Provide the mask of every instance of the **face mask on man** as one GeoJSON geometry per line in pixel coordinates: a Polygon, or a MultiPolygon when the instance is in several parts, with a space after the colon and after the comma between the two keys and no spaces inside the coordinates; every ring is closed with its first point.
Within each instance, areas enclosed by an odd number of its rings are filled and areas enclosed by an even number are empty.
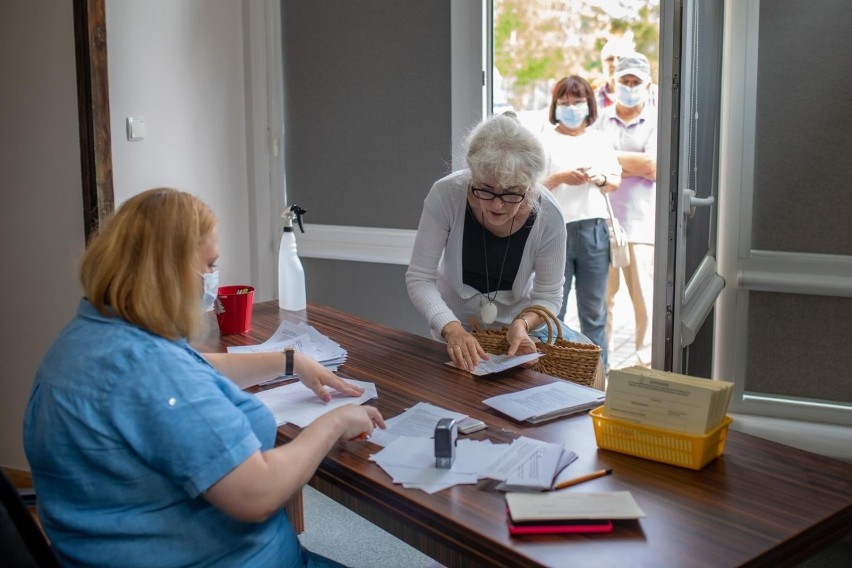
{"type": "Polygon", "coordinates": [[[206,312],[213,310],[218,295],[219,281],[219,270],[209,273],[199,274],[203,280],[202,309],[206,312]]]}
{"type": "Polygon", "coordinates": [[[620,83],[617,83],[616,94],[616,101],[627,108],[633,108],[645,102],[647,95],[647,90],[646,85],[641,84],[634,87],[629,87],[620,83]]]}
{"type": "Polygon", "coordinates": [[[581,126],[588,116],[589,112],[588,103],[584,102],[571,105],[557,105],[555,114],[556,120],[567,128],[572,130],[581,126]]]}

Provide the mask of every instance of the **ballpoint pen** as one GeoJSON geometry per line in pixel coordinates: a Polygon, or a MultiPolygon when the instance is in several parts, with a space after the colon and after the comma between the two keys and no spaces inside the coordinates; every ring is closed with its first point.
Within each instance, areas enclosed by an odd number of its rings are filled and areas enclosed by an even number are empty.
{"type": "Polygon", "coordinates": [[[564,481],[557,484],[553,487],[553,490],[557,490],[572,486],[583,482],[608,475],[612,473],[612,469],[608,468],[575,478],[564,481]]]}

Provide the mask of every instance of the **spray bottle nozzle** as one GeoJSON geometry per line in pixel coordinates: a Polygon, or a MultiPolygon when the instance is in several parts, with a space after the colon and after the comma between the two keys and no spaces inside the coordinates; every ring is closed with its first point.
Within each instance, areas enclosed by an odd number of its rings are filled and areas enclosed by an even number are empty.
{"type": "Polygon", "coordinates": [[[302,217],[307,211],[307,210],[295,204],[285,210],[282,216],[285,220],[285,229],[287,226],[291,227],[294,219],[297,223],[301,232],[304,233],[304,228],[302,222],[302,217]]]}

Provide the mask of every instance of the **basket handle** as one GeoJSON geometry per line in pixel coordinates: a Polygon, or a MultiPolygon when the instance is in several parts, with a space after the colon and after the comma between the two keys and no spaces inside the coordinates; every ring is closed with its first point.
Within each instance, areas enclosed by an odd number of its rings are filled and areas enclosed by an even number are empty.
{"type": "Polygon", "coordinates": [[[556,341],[561,341],[563,338],[562,327],[557,317],[545,307],[538,305],[532,305],[522,310],[521,313],[528,312],[534,313],[540,316],[546,324],[548,329],[548,344],[555,344],[553,337],[553,329],[555,326],[556,332],[556,341]]]}

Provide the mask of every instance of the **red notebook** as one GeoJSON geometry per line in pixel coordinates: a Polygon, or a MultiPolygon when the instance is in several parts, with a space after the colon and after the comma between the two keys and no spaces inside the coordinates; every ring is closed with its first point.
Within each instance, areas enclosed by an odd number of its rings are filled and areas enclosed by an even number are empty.
{"type": "Polygon", "coordinates": [[[556,521],[513,523],[510,518],[507,523],[510,535],[551,534],[582,533],[607,533],[613,530],[612,520],[591,519],[556,521]]]}

